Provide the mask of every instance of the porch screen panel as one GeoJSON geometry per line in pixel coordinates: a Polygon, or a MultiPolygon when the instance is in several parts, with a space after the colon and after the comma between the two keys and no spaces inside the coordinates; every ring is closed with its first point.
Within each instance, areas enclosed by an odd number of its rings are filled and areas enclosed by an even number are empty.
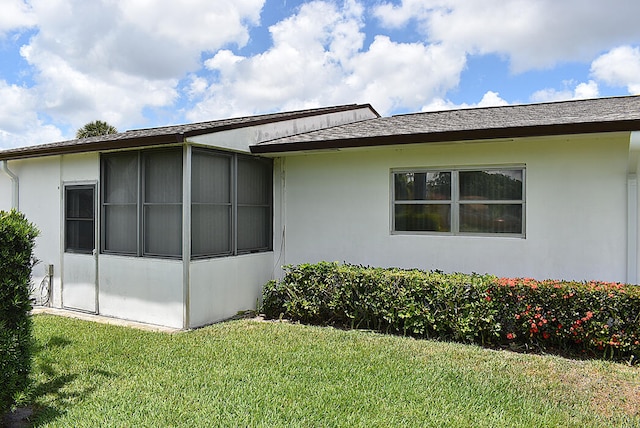
{"type": "Polygon", "coordinates": [[[191,222],[192,232],[192,257],[224,255],[232,254],[232,191],[232,156],[220,153],[194,150],[192,157],[192,218],[191,222]]]}
{"type": "Polygon", "coordinates": [[[248,252],[271,249],[272,243],[272,164],[270,160],[245,157],[238,157],[237,188],[237,252],[248,252]]]}
{"type": "Polygon", "coordinates": [[[138,152],[133,152],[103,155],[102,160],[103,195],[103,250],[107,252],[127,254],[136,254],[138,234],[137,221],[138,187],[138,152]]]}
{"type": "Polygon", "coordinates": [[[152,255],[174,257],[179,257],[182,253],[182,150],[162,150],[160,151],[151,151],[143,153],[144,177],[143,183],[144,187],[143,213],[144,229],[144,255],[152,255]]]}

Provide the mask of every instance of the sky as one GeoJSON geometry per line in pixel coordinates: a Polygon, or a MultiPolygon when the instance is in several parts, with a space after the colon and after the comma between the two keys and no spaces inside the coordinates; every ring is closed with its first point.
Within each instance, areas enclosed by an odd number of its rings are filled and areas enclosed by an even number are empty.
{"type": "Polygon", "coordinates": [[[0,0],[0,149],[73,139],[78,128],[93,120],[105,120],[120,131],[282,111],[356,103],[369,103],[383,116],[412,112],[640,94],[640,0],[370,0],[0,0]]]}

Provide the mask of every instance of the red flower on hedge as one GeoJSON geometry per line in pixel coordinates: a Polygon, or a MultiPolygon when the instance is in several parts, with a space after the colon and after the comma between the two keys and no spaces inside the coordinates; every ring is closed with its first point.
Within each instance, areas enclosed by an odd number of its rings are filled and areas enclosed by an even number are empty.
{"type": "Polygon", "coordinates": [[[543,336],[543,340],[544,338],[545,340],[550,338],[550,334],[549,333],[545,331],[542,336],[543,336]]]}
{"type": "Polygon", "coordinates": [[[507,337],[508,340],[512,340],[516,337],[514,333],[507,333],[506,337],[507,337]]]}

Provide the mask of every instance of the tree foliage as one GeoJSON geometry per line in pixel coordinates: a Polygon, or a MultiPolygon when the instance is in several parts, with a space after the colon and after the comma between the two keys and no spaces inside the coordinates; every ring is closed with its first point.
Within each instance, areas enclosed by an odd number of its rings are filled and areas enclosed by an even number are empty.
{"type": "Polygon", "coordinates": [[[76,138],[80,139],[83,138],[99,136],[117,133],[118,131],[115,127],[111,125],[104,121],[96,120],[97,121],[90,122],[86,124],[76,132],[76,138]]]}

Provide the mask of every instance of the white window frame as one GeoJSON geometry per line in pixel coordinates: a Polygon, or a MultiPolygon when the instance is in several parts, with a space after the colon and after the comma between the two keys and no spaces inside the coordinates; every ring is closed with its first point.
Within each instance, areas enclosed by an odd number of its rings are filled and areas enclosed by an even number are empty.
{"type": "Polygon", "coordinates": [[[394,235],[426,235],[449,236],[470,236],[526,238],[526,164],[509,164],[506,165],[450,167],[400,168],[394,168],[390,170],[390,233],[394,235]],[[522,171],[522,177],[523,187],[521,200],[460,200],[459,173],[473,171],[499,171],[501,170],[517,170],[522,171]],[[487,205],[496,204],[510,204],[522,206],[521,233],[509,233],[489,232],[485,233],[460,231],[460,205],[481,204],[487,205]],[[409,201],[397,201],[395,193],[395,175],[406,173],[451,173],[451,199],[446,201],[425,200],[409,201]],[[433,231],[408,231],[396,230],[395,209],[396,205],[404,205],[406,204],[429,205],[450,205],[450,231],[443,232],[433,231]]]}

